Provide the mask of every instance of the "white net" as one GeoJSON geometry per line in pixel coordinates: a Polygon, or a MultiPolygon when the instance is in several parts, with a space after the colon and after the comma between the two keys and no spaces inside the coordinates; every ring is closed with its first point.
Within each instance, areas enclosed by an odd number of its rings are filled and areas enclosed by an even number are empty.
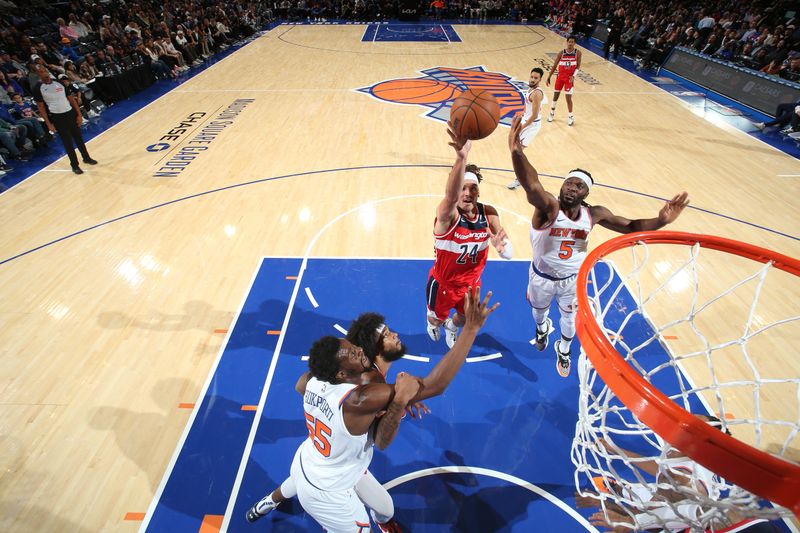
{"type": "MultiPolygon", "coordinates": [[[[800,286],[797,276],[738,255],[690,245],[640,243],[610,254],[591,268],[588,292],[593,314],[607,339],[630,366],[675,404],[739,440],[786,462],[787,469],[800,464],[800,317],[800,286]]],[[[727,481],[673,448],[645,424],[603,383],[582,349],[578,367],[580,386],[579,418],[572,450],[579,507],[597,506],[596,523],[636,530],[653,529],[707,531],[719,530],[748,517],[775,518],[792,514],[727,481]]]]}

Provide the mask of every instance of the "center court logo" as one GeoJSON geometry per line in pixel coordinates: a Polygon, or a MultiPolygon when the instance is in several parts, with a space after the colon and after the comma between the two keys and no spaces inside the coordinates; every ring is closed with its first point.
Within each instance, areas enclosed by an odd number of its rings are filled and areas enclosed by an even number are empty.
{"type": "Polygon", "coordinates": [[[421,106],[428,109],[424,116],[436,120],[445,122],[449,120],[450,110],[453,101],[466,90],[487,90],[496,98],[501,110],[501,123],[509,127],[515,114],[524,111],[525,104],[523,91],[528,90],[527,82],[516,80],[506,74],[487,71],[482,65],[467,68],[445,67],[435,67],[419,71],[424,75],[416,78],[404,78],[384,80],[368,87],[355,89],[381,101],[397,104],[421,106]]]}

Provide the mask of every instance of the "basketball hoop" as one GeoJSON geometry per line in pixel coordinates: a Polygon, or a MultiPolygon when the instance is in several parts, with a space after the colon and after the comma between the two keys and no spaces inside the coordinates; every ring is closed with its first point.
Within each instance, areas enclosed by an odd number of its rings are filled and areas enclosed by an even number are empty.
{"type": "Polygon", "coordinates": [[[624,510],[632,530],[656,524],[715,530],[731,522],[731,516],[773,518],[794,514],[800,517],[800,465],[791,457],[800,442],[800,375],[769,376],[758,364],[766,362],[765,347],[776,345],[783,350],[769,353],[775,359],[798,356],[799,304],[781,305],[770,302],[800,276],[800,260],[755,246],[715,236],[659,231],[623,235],[603,243],[588,255],[577,276],[577,331],[582,349],[578,369],[581,386],[579,417],[572,449],[576,483],[580,495],[596,498],[608,518],[608,509],[624,510]],[[683,464],[698,464],[712,472],[713,482],[694,471],[688,474],[673,466],[683,458],[683,464]],[[773,405],[765,406],[765,394],[781,394],[779,414],[773,405]],[[716,414],[721,421],[715,426],[694,415],[716,414]],[[731,377],[729,369],[744,369],[743,374],[731,377]],[[593,482],[597,491],[585,489],[593,482]]]}

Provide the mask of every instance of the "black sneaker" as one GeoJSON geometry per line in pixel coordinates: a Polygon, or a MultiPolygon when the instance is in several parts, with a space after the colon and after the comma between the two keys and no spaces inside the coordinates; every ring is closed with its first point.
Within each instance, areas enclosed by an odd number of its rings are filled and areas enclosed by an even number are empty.
{"type": "Polygon", "coordinates": [[[571,358],[569,352],[565,353],[560,350],[560,338],[554,345],[557,356],[557,363],[556,367],[558,372],[561,377],[568,377],[570,372],[571,366],[571,358]]]}
{"type": "Polygon", "coordinates": [[[82,174],[83,174],[83,170],[79,167],[72,167],[72,172],[79,175],[82,174]]]}
{"type": "Polygon", "coordinates": [[[551,319],[547,317],[545,324],[545,332],[540,332],[537,324],[536,331],[535,343],[534,345],[538,351],[544,351],[548,345],[549,341],[549,335],[553,328],[551,319]]]}
{"type": "Polygon", "coordinates": [[[91,158],[86,158],[88,159],[83,159],[83,162],[90,165],[95,165],[99,163],[95,160],[91,158]]]}
{"type": "Polygon", "coordinates": [[[271,500],[271,494],[270,494],[252,506],[246,513],[246,520],[251,523],[252,523],[267,515],[279,505],[271,500]]]}

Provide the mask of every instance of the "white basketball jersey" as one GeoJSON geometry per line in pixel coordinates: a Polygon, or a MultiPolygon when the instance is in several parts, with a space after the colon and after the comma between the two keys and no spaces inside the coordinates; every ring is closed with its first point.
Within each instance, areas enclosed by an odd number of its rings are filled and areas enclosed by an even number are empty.
{"type": "Polygon", "coordinates": [[[332,384],[312,378],[307,381],[303,402],[309,438],[301,444],[299,457],[303,475],[310,484],[322,491],[338,491],[352,489],[369,466],[373,452],[373,441],[367,434],[356,436],[351,435],[344,424],[342,406],[347,396],[358,386],[351,384],[332,384]]]}
{"type": "Polygon", "coordinates": [[[541,111],[548,102],[547,98],[543,91],[542,92],[538,87],[534,89],[529,89],[525,94],[525,109],[523,117],[523,121],[527,120],[533,115],[533,111],[532,92],[539,90],[542,94],[542,98],[539,111],[537,117],[540,118],[542,117],[542,111],[541,111]]]}
{"type": "Polygon", "coordinates": [[[571,220],[563,211],[559,210],[556,221],[540,229],[531,228],[530,236],[533,252],[532,267],[547,276],[558,279],[565,279],[577,273],[587,253],[588,241],[588,235],[594,225],[588,207],[581,205],[580,214],[577,220],[571,220]]]}
{"type": "MultiPolygon", "coordinates": [[[[688,480],[695,490],[699,490],[702,486],[711,499],[718,499],[720,492],[719,488],[720,482],[715,479],[715,474],[711,471],[699,464],[686,457],[681,457],[677,458],[669,458],[663,461],[664,464],[670,472],[672,478],[678,480],[688,480]]],[[[664,483],[669,481],[662,480],[664,483]]]]}

